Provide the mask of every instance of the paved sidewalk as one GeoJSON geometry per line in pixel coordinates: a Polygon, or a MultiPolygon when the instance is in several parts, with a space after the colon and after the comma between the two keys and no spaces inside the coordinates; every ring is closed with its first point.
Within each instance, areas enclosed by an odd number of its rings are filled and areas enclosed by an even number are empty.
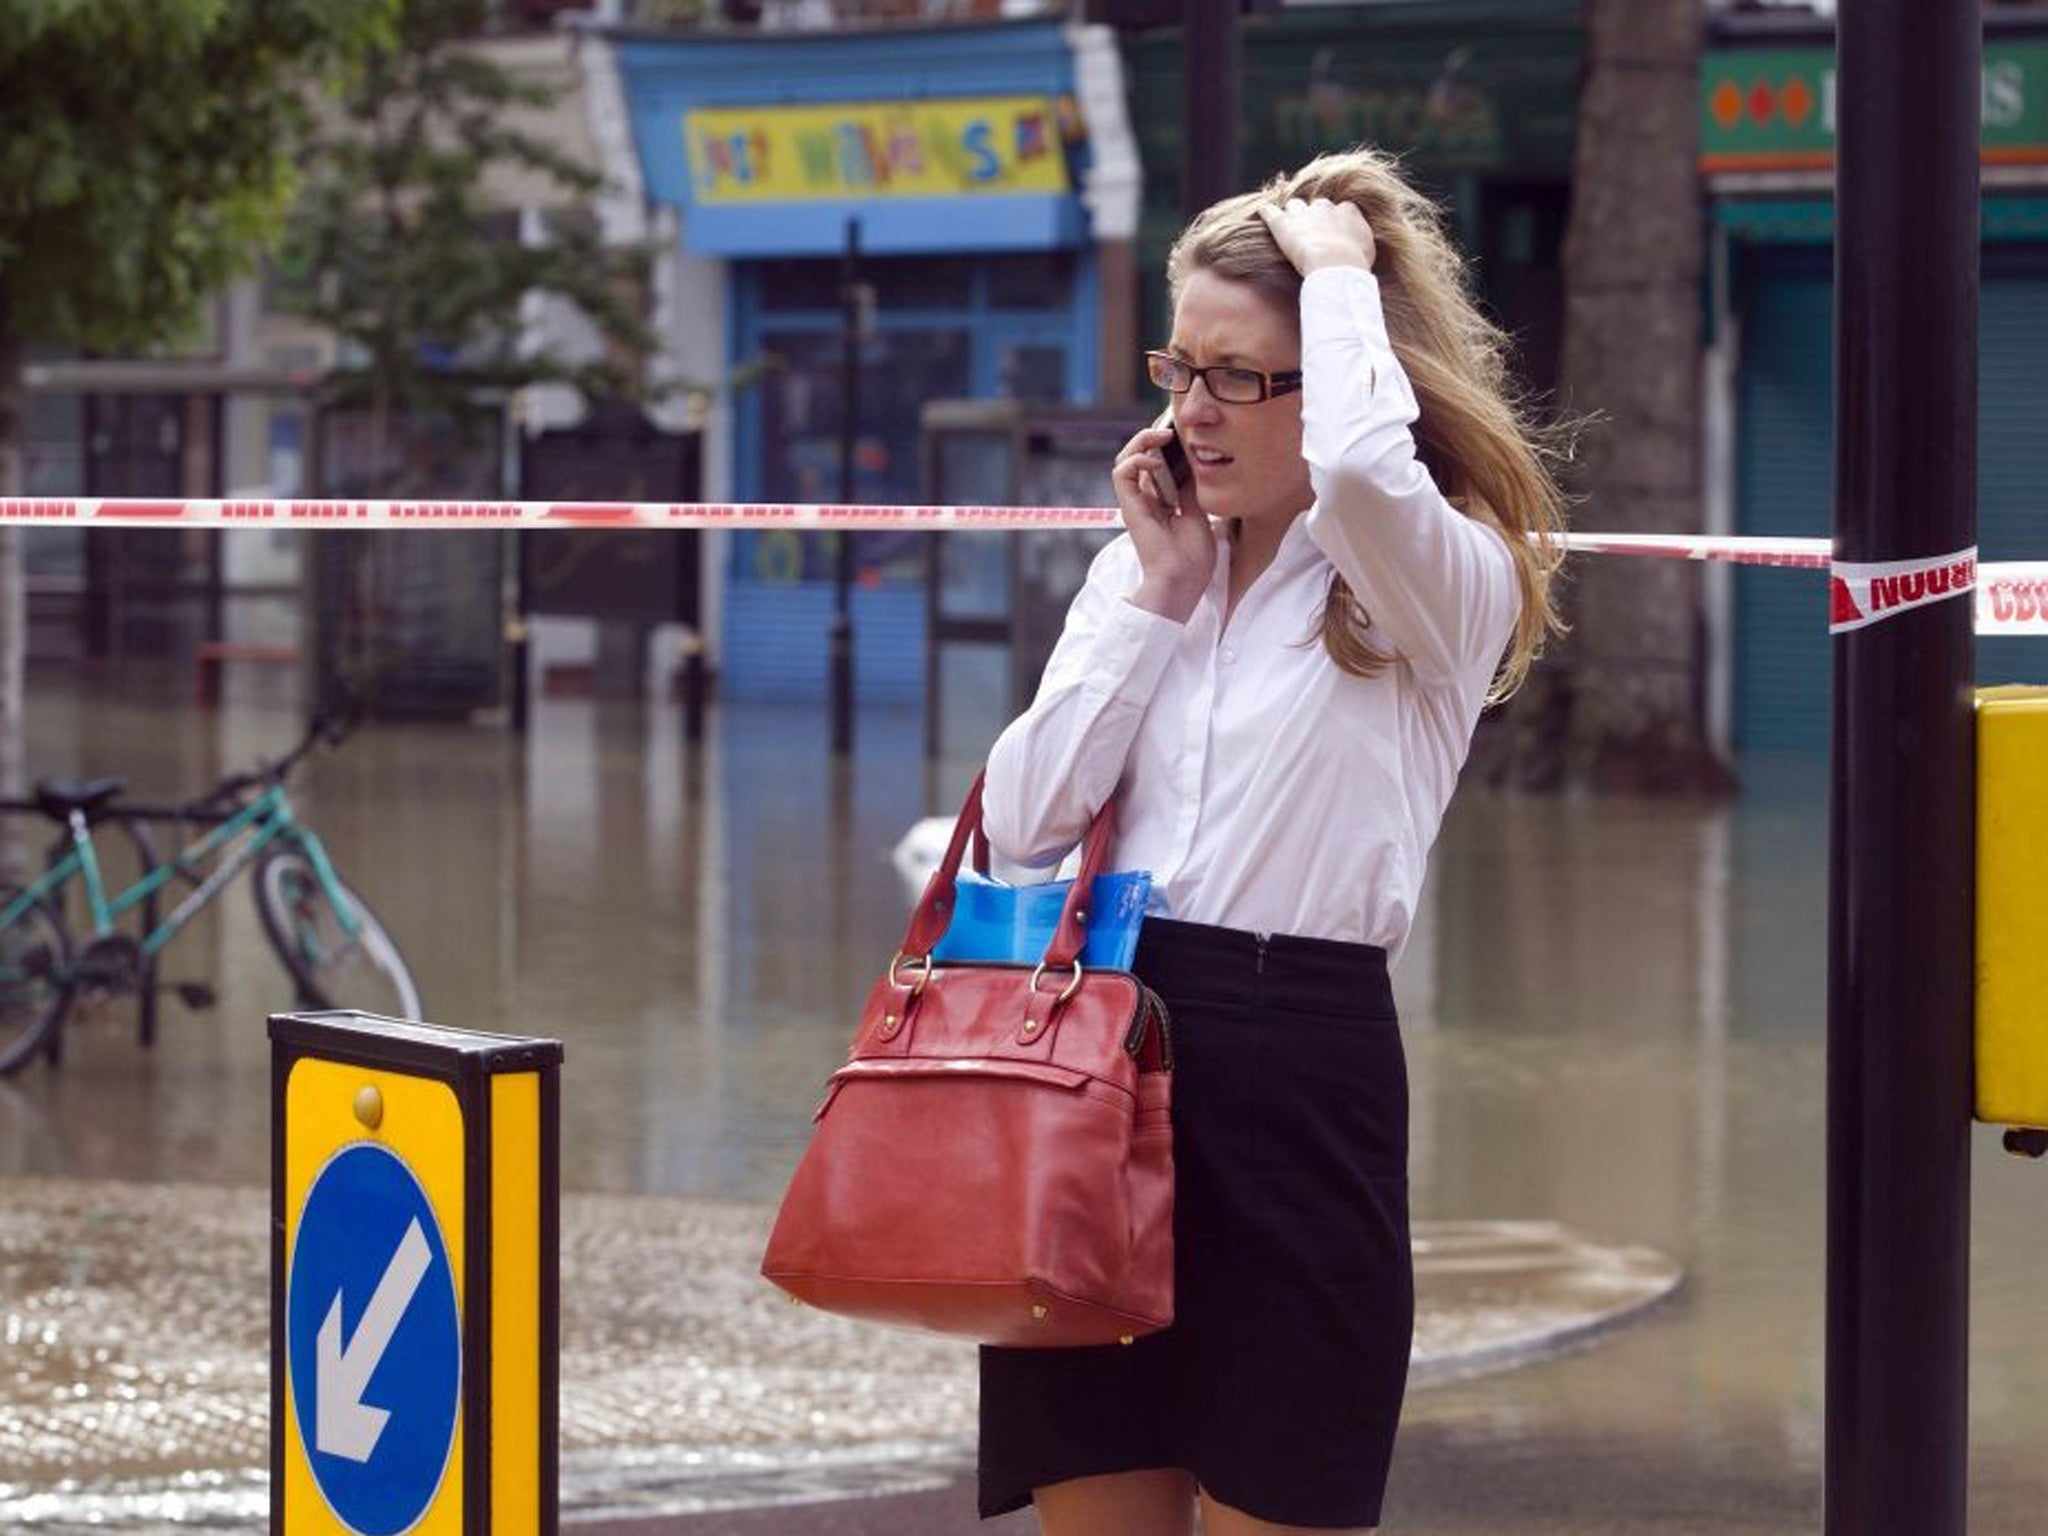
{"type": "MultiPolygon", "coordinates": [[[[563,1212],[562,1488],[568,1522],[666,1522],[716,1511],[812,1509],[802,1529],[868,1529],[826,1516],[832,1499],[902,1494],[906,1532],[920,1507],[941,1523],[958,1520],[962,1478],[971,1470],[975,1399],[974,1351],[948,1340],[865,1328],[787,1304],[753,1272],[773,1212],[761,1205],[645,1197],[567,1196],[563,1212]]],[[[261,1529],[268,1513],[268,1192],[258,1189],[21,1179],[5,1181],[0,1226],[0,1522],[42,1530],[261,1529]]],[[[1418,1320],[1412,1381],[1417,1388],[1554,1354],[1634,1315],[1674,1290],[1681,1278],[1673,1263],[1648,1249],[1599,1247],[1549,1223],[1418,1224],[1418,1320]]],[[[778,1529],[734,1513],[719,1530],[778,1529]]]]}

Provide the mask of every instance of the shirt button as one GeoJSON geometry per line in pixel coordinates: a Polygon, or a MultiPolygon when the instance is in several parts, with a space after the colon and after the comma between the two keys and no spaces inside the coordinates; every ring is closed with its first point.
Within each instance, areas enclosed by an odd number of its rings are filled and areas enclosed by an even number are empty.
{"type": "Polygon", "coordinates": [[[1226,664],[1234,663],[1237,654],[1234,649],[1226,646],[1220,650],[1220,659],[1226,664]]]}

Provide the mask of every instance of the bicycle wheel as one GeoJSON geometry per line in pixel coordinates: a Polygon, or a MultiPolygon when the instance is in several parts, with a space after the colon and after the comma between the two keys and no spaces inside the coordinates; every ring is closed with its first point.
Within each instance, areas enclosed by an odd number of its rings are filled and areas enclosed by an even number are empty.
{"type": "Polygon", "coordinates": [[[309,1008],[349,1008],[404,1019],[423,1019],[419,990],[409,968],[383,926],[359,895],[336,878],[358,924],[358,933],[350,937],[307,855],[292,847],[268,854],[254,870],[255,898],[266,933],[296,985],[301,1006],[309,1008]]]}
{"type": "MultiPolygon", "coordinates": [[[[40,1052],[46,1050],[68,1007],[71,993],[69,935],[56,913],[43,902],[26,904],[15,918],[0,928],[0,1075],[13,1073],[40,1052]]],[[[18,886],[0,886],[0,913],[12,907],[23,893],[18,886]]]]}

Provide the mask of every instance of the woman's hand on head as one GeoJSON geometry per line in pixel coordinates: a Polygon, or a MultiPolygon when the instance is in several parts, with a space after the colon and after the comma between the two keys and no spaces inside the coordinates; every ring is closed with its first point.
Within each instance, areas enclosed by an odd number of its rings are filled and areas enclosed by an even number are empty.
{"type": "Polygon", "coordinates": [[[1176,488],[1161,450],[1173,434],[1170,427],[1145,428],[1132,437],[1119,455],[1112,470],[1112,486],[1141,564],[1141,581],[1130,600],[1137,606],[1179,622],[1187,621],[1210,582],[1214,569],[1216,543],[1209,519],[1201,508],[1192,483],[1176,488]]]}
{"type": "Polygon", "coordinates": [[[1376,244],[1368,221],[1356,204],[1319,198],[1309,202],[1295,197],[1284,204],[1263,204],[1257,209],[1283,253],[1304,277],[1313,271],[1332,266],[1351,266],[1372,270],[1376,257],[1376,244]]]}

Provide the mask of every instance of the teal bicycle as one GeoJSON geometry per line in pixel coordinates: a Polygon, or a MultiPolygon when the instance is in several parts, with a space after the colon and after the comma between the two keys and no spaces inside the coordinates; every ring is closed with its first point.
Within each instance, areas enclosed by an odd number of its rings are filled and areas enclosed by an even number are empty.
{"type": "MultiPolygon", "coordinates": [[[[422,1018],[419,988],[395,943],[363,899],[338,876],[320,838],[294,814],[285,781],[315,747],[339,745],[347,729],[333,720],[317,719],[292,751],[250,773],[231,775],[201,800],[169,808],[123,804],[123,780],[38,783],[32,807],[65,828],[43,875],[28,886],[0,885],[0,1074],[12,1073],[39,1055],[58,1061],[63,1023],[75,1000],[133,994],[142,998],[144,1041],[153,1038],[156,958],[242,872],[252,870],[255,901],[264,931],[295,985],[301,1008],[346,1008],[408,1019],[422,1018]],[[94,841],[95,828],[122,824],[138,848],[144,872],[132,885],[110,893],[94,841]],[[208,829],[167,860],[157,858],[147,827],[167,822],[208,829]],[[87,925],[82,943],[75,941],[66,915],[80,886],[87,925]],[[159,895],[178,880],[192,889],[159,921],[159,895]],[[139,935],[115,926],[140,909],[139,935]]],[[[202,982],[174,986],[188,1006],[209,1006],[214,995],[202,982]]]]}

